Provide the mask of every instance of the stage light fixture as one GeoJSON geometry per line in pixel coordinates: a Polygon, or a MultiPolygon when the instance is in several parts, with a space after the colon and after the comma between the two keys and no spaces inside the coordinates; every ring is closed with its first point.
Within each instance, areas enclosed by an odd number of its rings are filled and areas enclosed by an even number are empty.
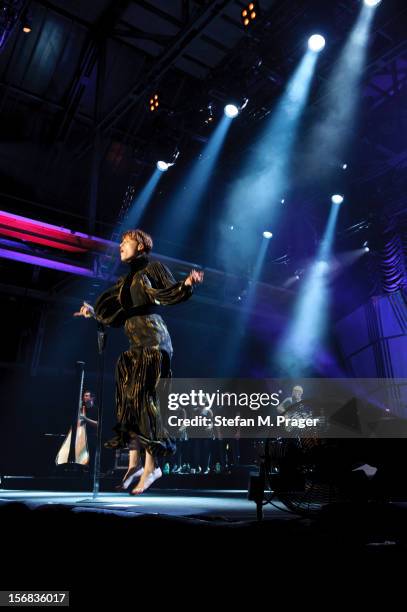
{"type": "Polygon", "coordinates": [[[158,110],[159,104],[159,98],[158,94],[153,94],[155,95],[150,98],[149,103],[150,111],[153,112],[157,110],[158,110]]]}
{"type": "Polygon", "coordinates": [[[259,14],[259,7],[258,2],[250,2],[246,7],[242,9],[241,14],[241,22],[245,28],[252,24],[259,14]]]}
{"type": "Polygon", "coordinates": [[[156,165],[158,170],[159,170],[162,172],[164,172],[168,170],[169,166],[170,165],[166,162],[161,160],[159,161],[158,161],[156,165]]]}
{"type": "Polygon", "coordinates": [[[314,34],[309,38],[308,42],[308,46],[310,50],[317,53],[323,50],[325,46],[326,42],[324,37],[322,35],[318,34],[314,34]]]}
{"type": "Polygon", "coordinates": [[[331,202],[334,204],[342,204],[344,200],[344,196],[339,194],[336,194],[331,197],[331,202]]]}
{"type": "Polygon", "coordinates": [[[205,118],[204,120],[205,124],[209,124],[213,122],[214,120],[213,106],[211,102],[210,104],[208,104],[206,108],[201,109],[200,113],[201,112],[204,112],[205,114],[205,118]]]}
{"type": "Polygon", "coordinates": [[[27,34],[31,32],[32,30],[32,21],[30,17],[25,13],[22,17],[21,19],[21,23],[23,32],[27,34]]]}
{"type": "Polygon", "coordinates": [[[263,233],[263,237],[269,240],[269,238],[270,240],[273,236],[272,232],[268,231],[264,231],[263,233]]]}
{"type": "Polygon", "coordinates": [[[381,0],[364,0],[365,5],[372,7],[377,6],[379,3],[380,5],[381,0]]]}
{"type": "Polygon", "coordinates": [[[343,164],[342,165],[342,170],[347,170],[348,166],[348,165],[349,164],[345,163],[343,164]]]}
{"type": "Polygon", "coordinates": [[[239,108],[235,105],[233,104],[229,104],[225,106],[224,110],[224,114],[229,118],[233,118],[237,117],[239,113],[239,108]]]}
{"type": "Polygon", "coordinates": [[[167,161],[161,160],[157,161],[156,167],[159,171],[164,172],[166,172],[170,167],[174,166],[180,154],[178,147],[176,147],[175,150],[170,159],[172,161],[167,161]]]}

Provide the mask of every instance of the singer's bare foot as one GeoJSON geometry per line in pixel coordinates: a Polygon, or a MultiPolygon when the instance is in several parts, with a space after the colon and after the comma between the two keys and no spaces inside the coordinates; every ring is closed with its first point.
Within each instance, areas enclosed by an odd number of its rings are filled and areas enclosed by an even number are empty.
{"type": "Polygon", "coordinates": [[[153,470],[149,472],[144,471],[137,486],[131,491],[131,495],[139,495],[146,491],[152,484],[162,476],[162,470],[158,467],[153,470]]]}
{"type": "Polygon", "coordinates": [[[122,485],[124,489],[128,489],[130,486],[134,481],[142,476],[144,469],[142,465],[141,464],[137,466],[128,470],[122,481],[122,485]]]}
{"type": "Polygon", "coordinates": [[[142,474],[144,469],[142,465],[138,463],[138,465],[127,470],[127,471],[120,484],[115,487],[116,491],[122,492],[127,490],[140,478],[142,474]]]}

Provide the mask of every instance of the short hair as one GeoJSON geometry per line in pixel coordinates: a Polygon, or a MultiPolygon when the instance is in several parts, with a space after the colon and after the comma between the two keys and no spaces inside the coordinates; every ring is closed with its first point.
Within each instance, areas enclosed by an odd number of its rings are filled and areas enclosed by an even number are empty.
{"type": "Polygon", "coordinates": [[[152,250],[153,246],[153,241],[150,235],[140,229],[132,229],[125,231],[122,235],[122,239],[129,238],[136,241],[137,243],[142,244],[145,252],[148,253],[152,250]]]}

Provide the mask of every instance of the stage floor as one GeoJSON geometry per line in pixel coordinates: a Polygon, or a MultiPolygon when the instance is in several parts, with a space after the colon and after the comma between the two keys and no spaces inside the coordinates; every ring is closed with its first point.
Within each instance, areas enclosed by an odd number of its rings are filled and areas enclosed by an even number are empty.
{"type": "Polygon", "coordinates": [[[0,489],[0,519],[12,538],[13,545],[8,548],[7,559],[8,583],[23,575],[40,584],[33,572],[38,568],[41,578],[46,577],[46,589],[58,589],[63,575],[73,591],[83,589],[83,574],[77,570],[78,558],[87,560],[86,573],[93,562],[96,579],[107,589],[116,588],[118,572],[126,584],[131,584],[141,555],[148,565],[172,576],[173,585],[179,578],[169,569],[193,567],[195,574],[204,554],[212,554],[213,568],[244,562],[244,549],[251,549],[254,562],[261,551],[268,551],[267,563],[277,558],[280,568],[286,568],[293,559],[307,559],[307,567],[327,569],[326,559],[345,559],[347,569],[353,563],[356,573],[364,563],[374,568],[381,562],[405,563],[407,552],[407,503],[349,504],[332,505],[313,518],[302,517],[288,511],[278,502],[273,506],[264,506],[264,521],[257,522],[255,504],[247,499],[246,490],[174,489],[150,491],[135,499],[123,493],[103,492],[95,498],[83,491],[64,492],[47,490],[0,489]],[[39,564],[39,550],[48,552],[39,564]]]}
{"type": "MultiPolygon", "coordinates": [[[[255,503],[247,499],[247,490],[188,490],[178,489],[150,491],[136,498],[124,493],[101,493],[93,499],[92,494],[84,492],[61,492],[37,490],[14,490],[0,489],[0,505],[7,504],[11,502],[21,502],[32,508],[36,508],[40,506],[61,505],[69,507],[74,511],[102,511],[120,514],[124,513],[134,515],[155,515],[177,517],[186,517],[204,520],[256,521],[256,507],[255,503]]],[[[265,518],[292,518],[297,515],[287,512],[281,503],[276,502],[274,506],[265,506],[264,511],[265,518]]]]}

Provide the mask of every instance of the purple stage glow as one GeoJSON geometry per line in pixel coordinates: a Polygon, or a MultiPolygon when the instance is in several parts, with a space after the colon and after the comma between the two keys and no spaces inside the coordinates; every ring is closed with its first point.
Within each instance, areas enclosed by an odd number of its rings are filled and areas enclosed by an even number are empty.
{"type": "Polygon", "coordinates": [[[0,248],[0,257],[20,262],[62,271],[88,277],[94,277],[95,275],[91,269],[74,266],[69,264],[49,259],[46,259],[32,255],[20,253],[18,252],[0,248]]]}

